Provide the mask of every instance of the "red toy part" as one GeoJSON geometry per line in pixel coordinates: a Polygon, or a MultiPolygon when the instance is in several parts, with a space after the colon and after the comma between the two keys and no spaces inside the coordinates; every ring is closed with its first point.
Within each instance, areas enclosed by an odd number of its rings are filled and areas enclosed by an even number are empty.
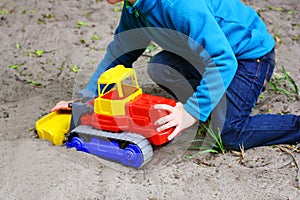
{"type": "Polygon", "coordinates": [[[147,94],[141,94],[138,98],[131,102],[126,105],[126,115],[131,119],[130,122],[131,123],[129,129],[130,132],[139,133],[148,139],[151,144],[156,145],[160,145],[168,142],[167,137],[173,132],[174,128],[171,128],[161,132],[157,132],[157,128],[154,124],[158,119],[169,114],[167,111],[154,109],[154,104],[167,104],[174,107],[177,103],[173,100],[158,96],[155,96],[147,94]]]}
{"type": "Polygon", "coordinates": [[[89,113],[81,117],[81,124],[84,125],[91,126],[97,129],[108,131],[115,132],[127,131],[140,134],[147,138],[151,144],[156,145],[161,145],[169,141],[168,140],[167,137],[173,132],[174,128],[171,128],[161,132],[157,132],[156,129],[157,128],[154,124],[155,121],[164,116],[168,114],[165,110],[157,110],[152,107],[156,104],[167,104],[174,107],[177,103],[173,100],[158,96],[154,96],[149,94],[141,94],[135,99],[127,103],[125,108],[126,110],[126,116],[109,116],[98,114],[93,113],[89,113]]]}

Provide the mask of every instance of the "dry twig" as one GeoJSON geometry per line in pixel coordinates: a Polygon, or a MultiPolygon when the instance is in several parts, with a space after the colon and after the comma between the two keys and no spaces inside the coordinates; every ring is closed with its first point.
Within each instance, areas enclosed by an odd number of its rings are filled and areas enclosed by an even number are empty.
{"type": "Polygon", "coordinates": [[[298,183],[298,187],[300,190],[300,159],[296,158],[299,156],[299,158],[300,158],[300,155],[296,152],[298,152],[298,148],[294,149],[289,148],[284,146],[277,145],[278,148],[283,152],[284,152],[288,154],[292,157],[297,168],[297,175],[296,180],[298,183]]]}

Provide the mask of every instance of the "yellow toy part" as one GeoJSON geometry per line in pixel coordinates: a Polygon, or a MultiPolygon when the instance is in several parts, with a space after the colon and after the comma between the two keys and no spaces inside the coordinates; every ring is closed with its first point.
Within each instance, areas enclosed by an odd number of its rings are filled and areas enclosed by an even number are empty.
{"type": "Polygon", "coordinates": [[[94,102],[94,110],[96,114],[100,114],[110,116],[125,116],[125,104],[131,101],[137,97],[142,94],[142,90],[139,86],[137,79],[137,76],[135,70],[131,68],[127,68],[122,65],[117,65],[117,66],[106,71],[102,74],[98,80],[98,96],[94,102]],[[107,88],[111,86],[114,85],[114,87],[107,92],[107,88]],[[101,85],[105,85],[103,89],[101,91],[101,85]]]}
{"type": "Polygon", "coordinates": [[[40,139],[44,139],[49,141],[53,143],[55,145],[62,145],[65,141],[65,136],[69,131],[71,119],[71,112],[69,111],[55,111],[57,112],[52,112],[43,117],[36,122],[36,130],[38,135],[40,139]]]}

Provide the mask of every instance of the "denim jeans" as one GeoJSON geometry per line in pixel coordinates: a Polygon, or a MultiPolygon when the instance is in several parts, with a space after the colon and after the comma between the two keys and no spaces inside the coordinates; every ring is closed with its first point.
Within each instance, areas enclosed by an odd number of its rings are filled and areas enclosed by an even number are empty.
{"type": "MultiPolygon", "coordinates": [[[[217,106],[214,111],[218,119],[223,122],[220,126],[222,139],[224,145],[228,149],[240,150],[241,147],[247,149],[252,147],[265,146],[277,144],[292,144],[300,142],[300,116],[289,114],[285,115],[275,114],[260,114],[253,116],[251,114],[254,107],[260,94],[265,88],[271,77],[275,66],[275,53],[273,49],[271,52],[257,59],[238,60],[238,69],[231,83],[226,92],[225,101],[225,112],[218,112],[219,107],[224,107],[224,106],[217,106]]],[[[158,84],[180,101],[184,103],[187,99],[200,83],[201,77],[200,73],[189,63],[179,56],[167,51],[162,51],[153,57],[150,62],[148,69],[149,76],[158,84]],[[176,88],[184,88],[187,81],[190,85],[192,92],[188,89],[183,89],[178,93],[187,93],[183,95],[176,94],[176,88]],[[174,69],[177,73],[169,72],[174,69]],[[172,78],[167,76],[171,74],[172,78]]]]}

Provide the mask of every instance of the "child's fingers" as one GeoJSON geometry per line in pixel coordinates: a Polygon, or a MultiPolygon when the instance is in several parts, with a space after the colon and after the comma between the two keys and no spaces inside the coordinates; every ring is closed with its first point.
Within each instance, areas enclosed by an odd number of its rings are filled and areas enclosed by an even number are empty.
{"type": "Polygon", "coordinates": [[[74,102],[72,101],[61,101],[57,103],[51,110],[51,112],[53,112],[61,110],[71,110],[70,103],[74,102]]]}
{"type": "Polygon", "coordinates": [[[155,106],[154,104],[154,109],[158,109],[165,110],[171,112],[175,111],[174,110],[174,107],[166,104],[156,104],[155,106]]]}

